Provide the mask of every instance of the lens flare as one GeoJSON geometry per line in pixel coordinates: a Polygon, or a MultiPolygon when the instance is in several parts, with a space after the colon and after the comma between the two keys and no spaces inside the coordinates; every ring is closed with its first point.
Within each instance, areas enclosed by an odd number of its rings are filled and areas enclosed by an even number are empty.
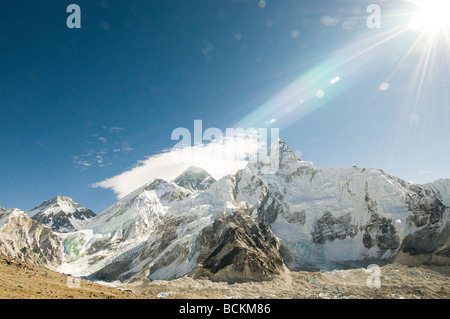
{"type": "Polygon", "coordinates": [[[450,9],[450,1],[446,0],[425,0],[427,1],[414,2],[418,7],[417,16],[413,19],[412,24],[412,28],[422,29],[433,32],[433,33],[442,30],[448,29],[450,26],[450,21],[449,17],[450,9]]]}
{"type": "MultiPolygon", "coordinates": [[[[380,143],[380,153],[391,159],[401,150],[400,145],[415,145],[419,140],[425,143],[429,129],[428,123],[430,118],[442,116],[449,103],[444,101],[447,95],[443,94],[441,104],[437,103],[435,95],[442,89],[444,79],[448,76],[446,72],[450,66],[450,33],[450,0],[392,0],[383,15],[383,29],[367,30],[344,44],[321,61],[302,71],[295,80],[287,84],[264,103],[254,108],[235,123],[236,127],[260,127],[273,124],[282,129],[298,123],[302,119],[321,108],[335,108],[337,98],[345,94],[350,101],[355,93],[353,89],[366,83],[373,89],[371,93],[376,101],[378,97],[386,103],[391,103],[389,125],[383,134],[390,143],[380,143]],[[276,119],[276,123],[269,123],[270,119],[276,119]],[[378,82],[368,82],[376,78],[378,82]]],[[[275,77],[281,81],[286,77],[284,73],[278,72],[275,77]]],[[[331,27],[331,18],[325,17],[321,21],[331,27]]],[[[367,103],[377,103],[368,99],[364,107],[375,109],[367,103]]],[[[298,59],[292,57],[293,67],[298,59]]]]}
{"type": "Polygon", "coordinates": [[[385,82],[383,83],[379,86],[379,89],[382,91],[386,91],[388,90],[390,86],[389,87],[389,83],[385,82]]]}

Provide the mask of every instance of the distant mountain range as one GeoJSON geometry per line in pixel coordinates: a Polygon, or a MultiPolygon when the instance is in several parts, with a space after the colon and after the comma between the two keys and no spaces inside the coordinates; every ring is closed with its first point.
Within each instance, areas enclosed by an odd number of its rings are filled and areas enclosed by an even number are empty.
{"type": "Polygon", "coordinates": [[[293,270],[327,270],[387,263],[397,261],[412,264],[450,265],[450,178],[423,185],[416,185],[392,176],[378,169],[351,167],[316,168],[312,163],[299,160],[284,142],[279,140],[280,155],[277,163],[249,163],[246,168],[216,181],[203,168],[191,167],[172,181],[156,179],[129,194],[98,215],[74,202],[70,198],[59,196],[43,203],[26,214],[16,209],[0,209],[0,252],[8,256],[46,265],[61,272],[94,280],[113,281],[168,280],[187,275],[231,282],[266,280],[293,270]],[[276,174],[263,174],[266,164],[279,168],[276,174]]]}

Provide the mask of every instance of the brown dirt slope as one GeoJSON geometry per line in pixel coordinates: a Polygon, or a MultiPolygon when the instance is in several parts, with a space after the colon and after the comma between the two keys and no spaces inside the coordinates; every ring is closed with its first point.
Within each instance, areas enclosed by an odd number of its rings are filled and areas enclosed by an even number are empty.
{"type": "Polygon", "coordinates": [[[0,256],[0,298],[3,299],[126,299],[149,298],[145,296],[122,290],[98,284],[83,280],[77,280],[66,275],[55,272],[43,267],[30,264],[20,260],[0,256]]]}

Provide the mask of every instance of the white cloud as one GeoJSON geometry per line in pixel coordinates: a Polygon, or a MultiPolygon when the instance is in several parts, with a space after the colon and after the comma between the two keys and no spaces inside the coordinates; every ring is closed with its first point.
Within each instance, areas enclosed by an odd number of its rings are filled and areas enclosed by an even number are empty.
{"type": "Polygon", "coordinates": [[[216,180],[226,175],[234,173],[239,169],[244,168],[249,161],[249,154],[255,154],[258,148],[256,140],[240,138],[234,138],[232,139],[223,139],[204,145],[186,147],[182,149],[173,149],[164,151],[159,154],[151,156],[144,160],[139,162],[132,168],[120,174],[96,183],[91,186],[95,187],[112,189],[119,199],[156,178],[160,178],[170,181],[174,179],[190,166],[193,165],[201,167],[211,174],[216,180]]]}
{"type": "Polygon", "coordinates": [[[121,132],[122,132],[123,128],[117,127],[109,127],[103,126],[103,129],[110,134],[102,134],[103,136],[96,134],[91,135],[90,139],[85,142],[86,146],[83,153],[71,157],[76,168],[83,171],[90,167],[106,167],[112,165],[114,159],[118,157],[120,152],[131,151],[133,150],[127,142],[123,140],[121,132]]]}
{"type": "Polygon", "coordinates": [[[81,156],[74,156],[73,159],[75,165],[81,170],[83,170],[93,165],[92,164],[92,163],[81,158],[79,157],[81,156]]]}
{"type": "Polygon", "coordinates": [[[111,127],[103,126],[102,128],[105,130],[109,131],[109,133],[120,133],[123,129],[124,128],[118,127],[111,127]]]}

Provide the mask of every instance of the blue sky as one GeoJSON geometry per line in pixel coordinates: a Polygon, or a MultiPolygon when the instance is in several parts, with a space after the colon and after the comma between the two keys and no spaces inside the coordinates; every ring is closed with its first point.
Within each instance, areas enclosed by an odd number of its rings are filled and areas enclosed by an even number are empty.
{"type": "Polygon", "coordinates": [[[0,205],[27,210],[58,194],[67,196],[99,213],[115,202],[117,194],[112,189],[91,186],[137,167],[144,161],[174,146],[170,133],[179,126],[193,130],[194,120],[202,120],[204,128],[261,127],[279,127],[281,138],[305,160],[313,161],[317,167],[350,166],[380,168],[393,175],[412,181],[422,183],[450,176],[448,139],[450,135],[450,63],[449,59],[450,45],[448,25],[430,28],[430,20],[411,25],[425,8],[406,0],[366,1],[347,0],[333,1],[318,0],[166,1],[73,0],[61,1],[6,2],[0,12],[0,73],[0,205]],[[70,29],[66,27],[67,5],[77,3],[81,9],[81,29],[70,29]],[[367,25],[367,6],[374,3],[381,7],[381,29],[370,29],[367,25]]]}

